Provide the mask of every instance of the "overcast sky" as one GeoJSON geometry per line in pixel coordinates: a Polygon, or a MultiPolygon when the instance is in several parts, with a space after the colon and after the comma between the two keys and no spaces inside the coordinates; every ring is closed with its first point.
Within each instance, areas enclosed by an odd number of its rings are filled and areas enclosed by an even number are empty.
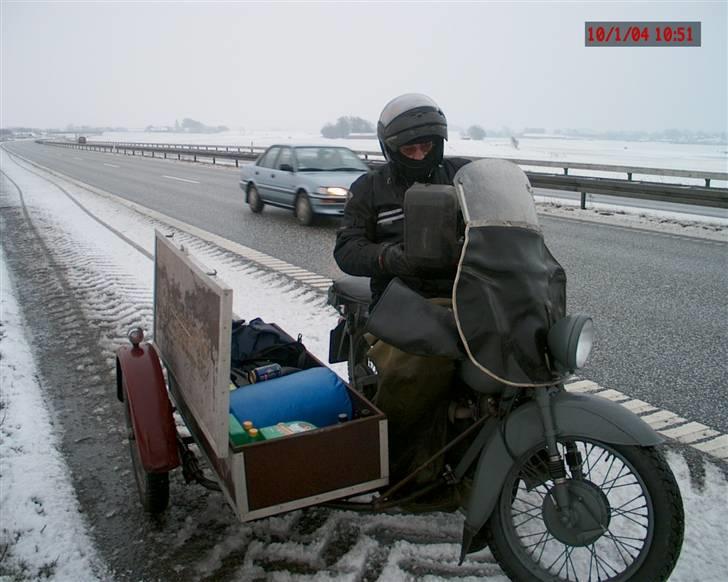
{"type": "Polygon", "coordinates": [[[315,130],[342,115],[357,115],[375,122],[386,101],[403,92],[425,92],[440,104],[452,124],[521,127],[661,130],[671,128],[724,131],[728,126],[728,2],[661,2],[387,3],[47,2],[0,0],[2,17],[0,126],[65,127],[68,123],[139,128],[151,124],[171,124],[188,116],[210,125],[224,124],[233,129],[315,130]],[[701,21],[701,48],[585,48],[583,22],[587,20],[701,21]]]}

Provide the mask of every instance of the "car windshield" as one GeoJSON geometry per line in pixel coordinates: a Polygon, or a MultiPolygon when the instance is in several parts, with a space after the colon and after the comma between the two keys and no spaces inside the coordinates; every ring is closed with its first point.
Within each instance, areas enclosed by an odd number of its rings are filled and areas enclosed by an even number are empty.
{"type": "Polygon", "coordinates": [[[352,151],[346,148],[340,147],[297,147],[296,154],[298,165],[298,170],[303,172],[312,171],[360,171],[364,172],[369,169],[360,158],[352,151]]]}

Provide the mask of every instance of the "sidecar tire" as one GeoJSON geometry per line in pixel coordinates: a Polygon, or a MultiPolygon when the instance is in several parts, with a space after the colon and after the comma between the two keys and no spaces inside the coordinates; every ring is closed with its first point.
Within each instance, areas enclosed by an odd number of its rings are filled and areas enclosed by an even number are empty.
{"type": "MultiPolygon", "coordinates": [[[[662,582],[667,580],[675,566],[681,550],[684,532],[684,520],[683,503],[676,480],[663,455],[654,447],[607,445],[628,460],[639,475],[652,501],[653,509],[653,537],[644,559],[637,569],[628,577],[622,572],[607,580],[647,580],[662,582]]],[[[528,568],[515,552],[503,523],[511,517],[502,511],[510,502],[503,499],[505,488],[492,515],[479,534],[484,535],[494,557],[509,578],[515,581],[530,582],[537,580],[549,582],[563,580],[532,561],[528,568]],[[538,568],[538,575],[534,570],[538,568]]]]}
{"type": "Polygon", "coordinates": [[[170,495],[169,472],[151,473],[144,469],[140,455],[132,422],[128,395],[125,391],[124,398],[125,417],[128,437],[128,443],[137,489],[142,506],[145,512],[152,515],[161,514],[167,509],[170,495]]]}

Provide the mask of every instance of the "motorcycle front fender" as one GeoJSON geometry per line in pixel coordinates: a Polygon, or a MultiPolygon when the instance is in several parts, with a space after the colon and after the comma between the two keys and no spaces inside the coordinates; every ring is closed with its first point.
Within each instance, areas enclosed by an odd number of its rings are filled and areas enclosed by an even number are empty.
{"type": "MultiPolygon", "coordinates": [[[[488,520],[499,498],[506,476],[513,466],[517,457],[531,449],[545,443],[544,430],[540,411],[536,402],[532,401],[519,408],[507,418],[503,430],[494,430],[480,454],[472,486],[472,493],[465,509],[466,520],[464,525],[461,561],[467,552],[473,537],[488,520]],[[504,433],[508,444],[507,448],[503,439],[504,433]]],[[[652,446],[663,442],[663,438],[637,416],[619,404],[593,395],[577,394],[562,391],[553,395],[552,408],[558,438],[584,438],[609,444],[643,446],[652,446]]]]}

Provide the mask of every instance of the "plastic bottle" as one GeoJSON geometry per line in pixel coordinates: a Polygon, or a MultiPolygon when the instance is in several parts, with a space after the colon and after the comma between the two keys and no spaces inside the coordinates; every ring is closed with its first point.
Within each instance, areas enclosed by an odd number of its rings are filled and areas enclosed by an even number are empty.
{"type": "Polygon", "coordinates": [[[247,432],[251,443],[252,442],[253,442],[265,440],[264,436],[263,436],[257,428],[250,428],[247,432]]]}

